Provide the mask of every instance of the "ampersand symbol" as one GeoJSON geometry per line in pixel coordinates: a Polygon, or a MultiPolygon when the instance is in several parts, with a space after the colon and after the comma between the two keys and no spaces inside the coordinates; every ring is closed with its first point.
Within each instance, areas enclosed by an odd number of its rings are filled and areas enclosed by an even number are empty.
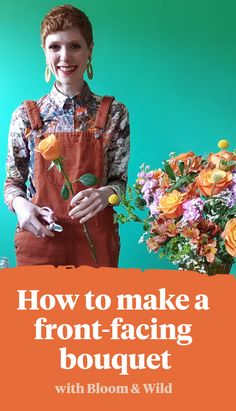
{"type": "Polygon", "coordinates": [[[131,393],[136,394],[140,393],[140,389],[138,384],[134,383],[136,384],[132,384],[131,391],[131,393]]]}

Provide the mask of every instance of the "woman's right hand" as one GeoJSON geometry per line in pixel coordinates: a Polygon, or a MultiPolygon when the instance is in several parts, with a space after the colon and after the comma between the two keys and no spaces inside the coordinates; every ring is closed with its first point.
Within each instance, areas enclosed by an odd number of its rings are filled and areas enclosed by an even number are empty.
{"type": "Polygon", "coordinates": [[[34,204],[24,198],[25,197],[18,196],[13,200],[13,208],[16,213],[18,220],[20,228],[30,232],[38,237],[44,237],[46,236],[53,237],[56,235],[51,231],[44,225],[39,221],[48,216],[48,211],[34,204]]]}

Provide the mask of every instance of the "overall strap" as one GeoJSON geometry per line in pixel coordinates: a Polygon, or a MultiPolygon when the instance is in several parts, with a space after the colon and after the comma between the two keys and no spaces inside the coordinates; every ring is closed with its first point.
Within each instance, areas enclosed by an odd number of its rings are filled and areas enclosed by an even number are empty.
{"type": "Polygon", "coordinates": [[[23,105],[27,112],[28,117],[30,122],[31,128],[34,130],[40,129],[42,126],[42,124],[39,109],[36,102],[32,100],[28,100],[24,101],[23,105]]]}
{"type": "Polygon", "coordinates": [[[114,99],[114,97],[110,96],[104,96],[101,101],[100,105],[97,111],[94,127],[99,129],[103,129],[105,126],[107,118],[108,113],[111,105],[114,99]]]}

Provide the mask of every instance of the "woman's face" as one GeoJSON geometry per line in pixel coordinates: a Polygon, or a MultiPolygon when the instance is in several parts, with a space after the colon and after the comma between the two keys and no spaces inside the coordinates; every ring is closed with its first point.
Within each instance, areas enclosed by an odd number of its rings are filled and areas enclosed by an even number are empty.
{"type": "Polygon", "coordinates": [[[58,86],[61,87],[61,91],[78,91],[79,87],[83,85],[83,74],[86,69],[88,59],[91,55],[92,51],[92,46],[89,48],[84,38],[81,34],[78,28],[71,28],[71,29],[50,34],[46,38],[44,51],[46,56],[46,61],[50,68],[56,78],[58,86]]]}

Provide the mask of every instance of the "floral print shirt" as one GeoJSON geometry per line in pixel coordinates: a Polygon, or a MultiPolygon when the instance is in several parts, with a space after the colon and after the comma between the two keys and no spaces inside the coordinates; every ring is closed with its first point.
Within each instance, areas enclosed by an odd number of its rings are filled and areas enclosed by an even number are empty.
{"type": "MultiPolygon", "coordinates": [[[[31,200],[35,193],[34,180],[34,160],[35,136],[40,134],[38,130],[32,130],[29,121],[26,110],[22,104],[14,111],[10,125],[7,164],[7,173],[4,192],[5,202],[12,211],[12,202],[16,196],[22,196],[31,200]]],[[[93,126],[97,110],[101,101],[102,97],[92,93],[86,82],[78,95],[71,97],[66,96],[60,92],[54,84],[51,92],[37,101],[43,126],[40,132],[42,133],[47,132],[51,133],[61,131],[67,132],[76,131],[83,131],[93,126]]],[[[103,180],[101,185],[107,185],[113,188],[119,197],[125,192],[127,180],[127,170],[129,155],[129,122],[127,108],[121,103],[114,100],[111,106],[105,128],[104,132],[106,144],[104,144],[104,173],[103,180]]]]}

